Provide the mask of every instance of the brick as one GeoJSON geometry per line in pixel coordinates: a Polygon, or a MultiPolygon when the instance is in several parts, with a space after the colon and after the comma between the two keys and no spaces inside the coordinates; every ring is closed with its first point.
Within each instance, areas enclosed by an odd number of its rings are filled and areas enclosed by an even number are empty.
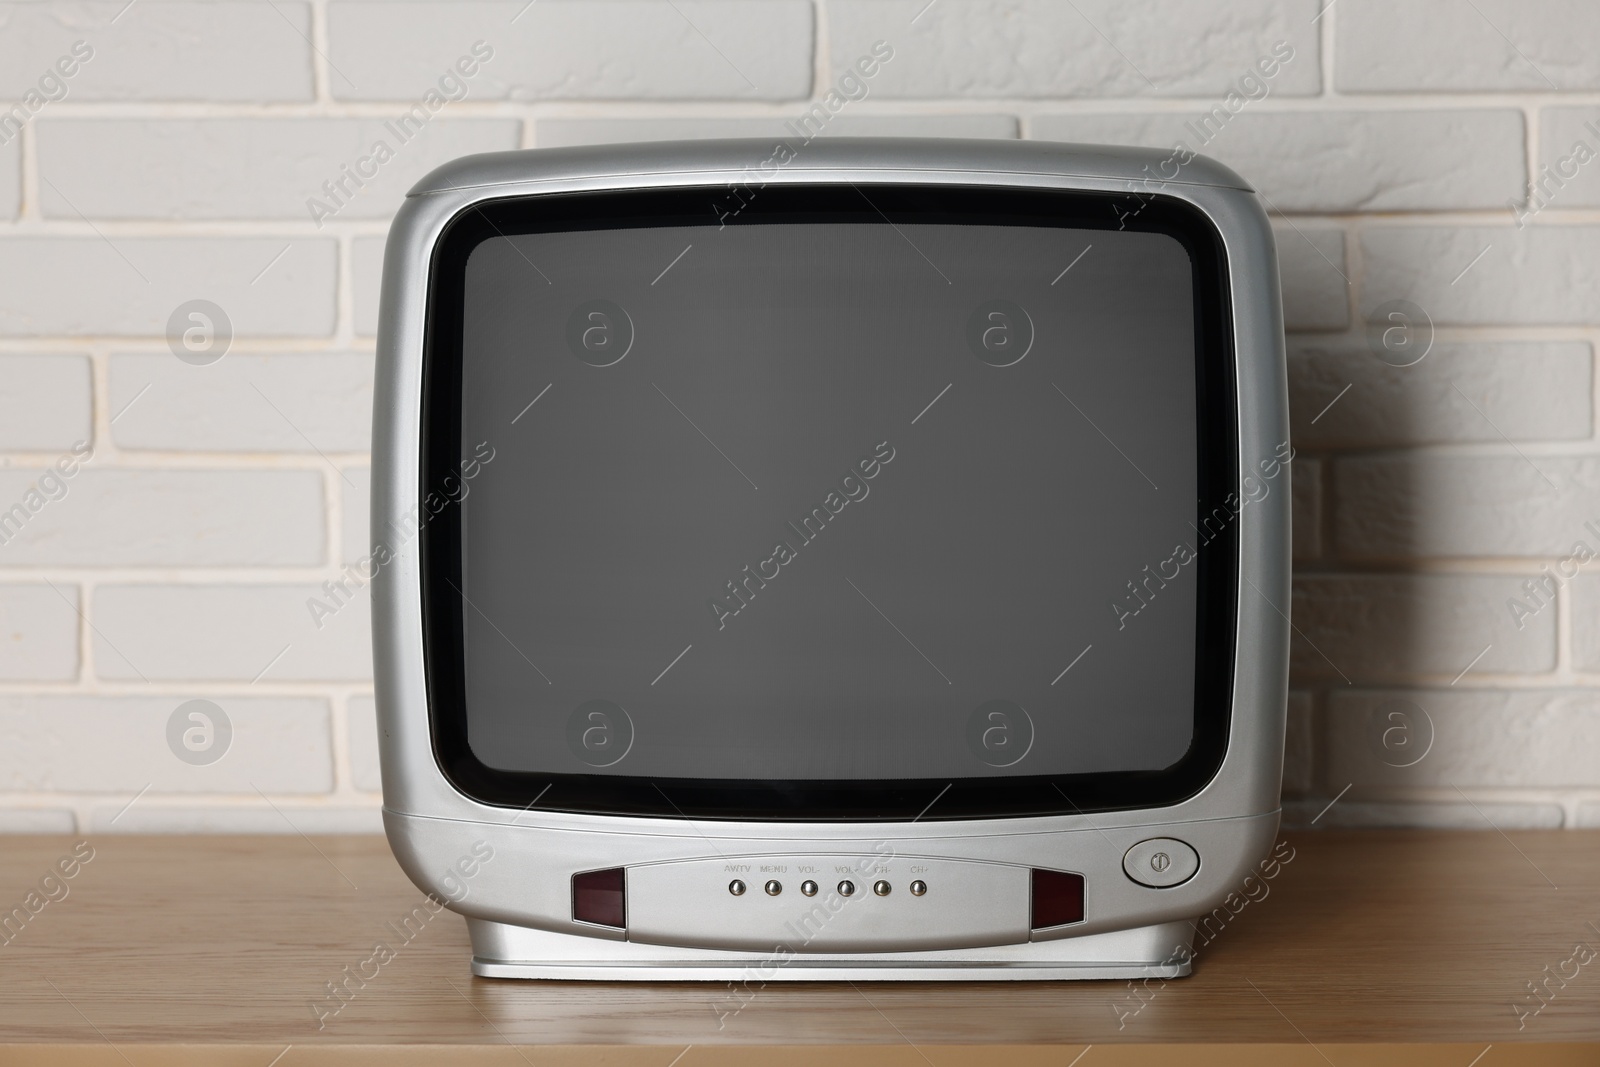
{"type": "Polygon", "coordinates": [[[74,584],[20,584],[0,586],[0,681],[73,680],[78,672],[79,590],[74,584]]]}
{"type": "Polygon", "coordinates": [[[370,529],[370,467],[347,467],[342,470],[340,489],[342,496],[341,562],[347,564],[357,563],[370,555],[373,544],[370,529]]]}
{"type": "Polygon", "coordinates": [[[1545,108],[1540,111],[1539,152],[1535,169],[1537,198],[1551,208],[1579,208],[1600,206],[1600,108],[1590,107],[1579,108],[1545,108]]]}
{"type": "Polygon", "coordinates": [[[0,808],[0,833],[7,834],[31,833],[44,834],[69,834],[75,832],[77,824],[75,814],[71,810],[48,808],[0,808]]]}
{"type": "Polygon", "coordinates": [[[181,451],[366,452],[370,447],[373,356],[357,353],[229,354],[215,364],[196,366],[164,353],[114,355],[110,367],[112,435],[119,448],[181,451]]]}
{"type": "Polygon", "coordinates": [[[1029,124],[1033,138],[1099,144],[1124,144],[1166,149],[1179,145],[1222,161],[1247,179],[1277,211],[1289,212],[1338,212],[1499,208],[1522,198],[1526,178],[1522,113],[1513,109],[1398,111],[1258,111],[1248,107],[1232,115],[1225,109],[1213,114],[1208,103],[1183,112],[1037,116],[1029,124]]]}
{"type": "Polygon", "coordinates": [[[383,832],[381,807],[374,805],[364,807],[284,804],[250,806],[212,803],[201,807],[178,805],[148,796],[119,816],[122,805],[111,804],[96,806],[88,813],[89,833],[193,834],[342,834],[383,832]]]}
{"type": "Polygon", "coordinates": [[[1331,692],[1325,730],[1330,783],[1352,781],[1358,787],[1506,788],[1537,782],[1541,788],[1592,788],[1600,785],[1600,764],[1593,755],[1600,747],[1600,692],[1576,690],[1507,691],[1451,689],[1331,692]],[[1390,723],[1415,732],[1418,744],[1425,741],[1431,722],[1432,746],[1414,750],[1385,748],[1384,734],[1390,723]]]}
{"type": "Polygon", "coordinates": [[[1389,682],[1428,674],[1452,680],[1471,663],[1470,674],[1547,672],[1555,668],[1555,613],[1549,610],[1525,621],[1521,631],[1506,606],[1508,599],[1521,596],[1521,577],[1492,575],[1358,575],[1302,574],[1295,578],[1292,616],[1291,667],[1295,677],[1326,679],[1335,683],[1389,682]]]}
{"type": "Polygon", "coordinates": [[[1474,0],[1473,5],[1395,4],[1377,0],[1341,0],[1335,21],[1335,85],[1342,92],[1535,90],[1540,91],[1600,88],[1600,57],[1589,44],[1600,37],[1600,9],[1581,1],[1539,6],[1508,0],[1474,0]]]}
{"type": "Polygon", "coordinates": [[[354,100],[420,100],[480,40],[494,51],[467,82],[470,99],[794,99],[810,94],[812,73],[813,11],[807,0],[678,0],[674,5],[642,0],[546,0],[530,6],[523,0],[500,2],[419,2],[402,4],[335,1],[328,9],[332,92],[339,98],[354,100]]]}
{"type": "Polygon", "coordinates": [[[1309,792],[1312,786],[1313,764],[1312,694],[1302,691],[1293,691],[1288,693],[1283,780],[1283,794],[1288,795],[1300,795],[1309,792]]]}
{"type": "Polygon", "coordinates": [[[20,211],[21,185],[21,139],[14,137],[0,146],[0,219],[15,219],[20,211]]]}
{"type": "Polygon", "coordinates": [[[1422,557],[1557,556],[1567,553],[1579,537],[1599,544],[1583,524],[1592,520],[1600,524],[1600,459],[1592,457],[1403,455],[1353,458],[1338,461],[1334,467],[1335,544],[1342,559],[1401,559],[1422,557]]]}
{"type": "MultiPolygon", "coordinates": [[[[535,144],[539,148],[664,140],[742,137],[755,138],[787,138],[794,144],[799,140],[788,124],[795,118],[718,118],[644,117],[639,118],[541,119],[535,123],[535,144]]],[[[1018,120],[1008,115],[862,115],[842,113],[830,119],[820,130],[824,135],[989,138],[1016,138],[1018,120]]]]}
{"type": "Polygon", "coordinates": [[[370,696],[357,696],[350,699],[347,710],[349,759],[354,788],[364,792],[382,792],[375,700],[370,696]]]}
{"type": "Polygon", "coordinates": [[[1392,299],[1407,299],[1419,305],[1437,325],[1600,324],[1600,227],[1532,225],[1520,230],[1511,226],[1431,227],[1373,227],[1364,230],[1361,238],[1365,269],[1361,303],[1363,318],[1371,317],[1376,306],[1392,299]]]}
{"type": "Polygon", "coordinates": [[[1348,325],[1350,296],[1343,231],[1298,224],[1294,226],[1284,224],[1275,227],[1285,326],[1290,330],[1342,330],[1348,325]]]}
{"type": "Polygon", "coordinates": [[[1508,342],[1463,344],[1436,342],[1420,362],[1404,367],[1390,366],[1364,347],[1329,349],[1309,344],[1295,346],[1288,362],[1289,392],[1296,444],[1311,448],[1360,448],[1454,442],[1588,439],[1592,428],[1592,351],[1583,342],[1508,342]]]}
{"type": "Polygon", "coordinates": [[[1321,501],[1323,464],[1317,459],[1297,455],[1292,466],[1291,476],[1292,532],[1292,552],[1294,560],[1310,560],[1322,555],[1322,516],[1321,501]]]}
{"type": "Polygon", "coordinates": [[[67,451],[74,444],[91,440],[91,372],[89,360],[82,355],[0,355],[0,378],[6,385],[0,392],[0,449],[14,451],[67,451]]]}
{"type": "Polygon", "coordinates": [[[1228,5],[1168,3],[1132,6],[1101,0],[1062,5],[1051,0],[944,0],[926,12],[927,0],[829,0],[830,68],[842,72],[881,39],[895,47],[895,57],[875,79],[874,91],[888,97],[915,98],[943,97],[1014,98],[1152,96],[1224,96],[1282,41],[1294,49],[1269,84],[1277,94],[1310,94],[1321,88],[1314,3],[1243,0],[1228,5]]]}
{"type": "Polygon", "coordinates": [[[164,337],[169,316],[184,302],[205,298],[221,306],[231,321],[234,336],[319,336],[331,334],[335,320],[336,246],[333,240],[301,237],[133,237],[118,235],[104,237],[0,237],[0,275],[8,280],[0,296],[0,336],[102,334],[164,337]]]}
{"type": "Polygon", "coordinates": [[[1356,802],[1346,797],[1317,819],[1331,797],[1285,804],[1283,820],[1285,828],[1308,828],[1316,818],[1315,829],[1397,828],[1488,830],[1492,827],[1504,830],[1521,829],[1557,829],[1563,825],[1563,811],[1559,805],[1548,803],[1513,803],[1476,800],[1472,803],[1384,802],[1356,802]]]}
{"type": "Polygon", "coordinates": [[[382,269],[386,239],[382,237],[358,237],[352,243],[352,261],[351,265],[355,334],[375,338],[379,316],[382,269]]]}
{"type": "Polygon", "coordinates": [[[333,789],[329,711],[323,700],[307,698],[267,698],[181,694],[162,696],[114,697],[80,696],[0,696],[0,733],[8,742],[0,748],[0,789],[10,792],[126,793],[123,806],[147,786],[152,793],[233,793],[246,794],[325,793],[333,789]],[[191,699],[208,699],[221,708],[231,725],[232,737],[224,757],[204,766],[180,761],[167,744],[168,721],[177,708],[191,699]]]}
{"type": "Polygon", "coordinates": [[[296,0],[276,0],[269,4],[249,2],[184,2],[107,0],[98,2],[4,4],[0,26],[0,99],[17,100],[81,39],[94,49],[93,53],[66,82],[68,100],[304,101],[313,98],[310,4],[296,0]]]}
{"type": "Polygon", "coordinates": [[[42,212],[51,217],[126,219],[290,219],[323,223],[330,218],[388,218],[413,184],[442,163],[470,153],[515,149],[521,139],[517,120],[470,120],[436,118],[417,130],[402,128],[386,119],[113,119],[97,120],[44,120],[37,126],[42,212]],[[119,174],[116,181],[101,180],[109,173],[119,174]]]}
{"type": "Polygon", "coordinates": [[[303,565],[320,563],[324,558],[322,478],[312,470],[265,470],[81,469],[66,484],[66,495],[45,502],[18,527],[12,505],[26,505],[25,495],[41,476],[38,470],[14,468],[0,471],[0,551],[0,565],[168,566],[303,565]]]}
{"type": "Polygon", "coordinates": [[[96,590],[93,615],[96,674],[106,679],[287,681],[296,680],[364,680],[371,677],[370,599],[364,589],[354,588],[336,597],[313,583],[286,585],[107,585],[96,590]],[[307,602],[318,603],[331,610],[313,613],[307,602]]]}
{"type": "MultiPolygon", "coordinates": [[[[1600,576],[1584,575],[1572,580],[1569,587],[1573,665],[1578,671],[1600,672],[1600,576]]],[[[1539,585],[1533,585],[1529,594],[1520,598],[1527,609],[1553,615],[1553,608],[1548,605],[1548,592],[1539,595],[1539,585]]],[[[1592,551],[1600,547],[1600,540],[1586,533],[1582,539],[1592,551]]],[[[1560,559],[1549,567],[1549,572],[1559,579],[1563,577],[1560,559]]]]}

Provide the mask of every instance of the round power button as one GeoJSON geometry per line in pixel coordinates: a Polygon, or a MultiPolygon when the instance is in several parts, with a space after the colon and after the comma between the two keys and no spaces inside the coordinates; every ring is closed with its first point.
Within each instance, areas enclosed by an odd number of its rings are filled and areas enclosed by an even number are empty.
{"type": "Polygon", "coordinates": [[[1199,870],[1200,860],[1197,852],[1188,844],[1179,840],[1167,838],[1155,838],[1138,843],[1127,851],[1122,862],[1127,877],[1140,884],[1155,888],[1171,888],[1187,882],[1199,870]]]}

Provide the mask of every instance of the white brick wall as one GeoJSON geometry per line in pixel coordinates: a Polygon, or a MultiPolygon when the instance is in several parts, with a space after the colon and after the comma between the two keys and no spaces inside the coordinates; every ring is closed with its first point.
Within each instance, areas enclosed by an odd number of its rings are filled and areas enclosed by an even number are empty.
{"type": "Polygon", "coordinates": [[[790,100],[804,98],[811,89],[814,13],[808,0],[679,0],[673,5],[644,0],[547,0],[530,6],[526,1],[389,3],[354,0],[329,4],[333,96],[350,100],[413,100],[480,39],[494,52],[474,78],[472,94],[480,99],[543,100],[547,99],[790,100]]]}
{"type": "Polygon", "coordinates": [[[1292,553],[1295,560],[1315,560],[1322,554],[1322,491],[1324,462],[1302,454],[1295,462],[1291,484],[1292,498],[1292,553]]]}
{"type": "Polygon", "coordinates": [[[1555,557],[1565,554],[1579,539],[1597,540],[1583,525],[1600,517],[1600,457],[1403,455],[1354,457],[1338,462],[1334,488],[1335,543],[1341,555],[1350,559],[1413,559],[1431,557],[1555,557]]]}
{"type": "Polygon", "coordinates": [[[1344,329],[1350,321],[1349,298],[1349,268],[1346,256],[1346,237],[1343,231],[1313,224],[1298,224],[1294,226],[1275,225],[1286,330],[1335,331],[1344,329]]]}
{"type": "MultiPolygon", "coordinates": [[[[387,119],[138,119],[54,120],[43,116],[36,128],[42,214],[52,218],[140,219],[310,219],[307,201],[314,198],[334,206],[322,184],[345,180],[341,167],[354,167],[379,139],[398,140],[387,119]],[[105,182],[103,174],[120,173],[120,181],[105,182]]],[[[427,124],[357,189],[340,213],[350,217],[386,219],[394,213],[410,185],[440,164],[465,154],[518,148],[521,128],[513,119],[468,119],[427,124]]]]}
{"type": "Polygon", "coordinates": [[[353,333],[363,337],[376,337],[384,242],[380,235],[356,237],[352,242],[350,258],[353,298],[353,333]]]}
{"type": "Polygon", "coordinates": [[[311,584],[279,585],[206,585],[101,585],[95,596],[94,656],[101,677],[120,680],[267,681],[341,680],[363,682],[371,679],[370,600],[363,589],[334,593],[311,584]],[[330,610],[325,614],[308,606],[319,604],[330,610]]]}
{"type": "Polygon", "coordinates": [[[334,240],[312,238],[207,236],[159,237],[94,234],[95,222],[73,220],[87,235],[64,232],[44,236],[37,226],[18,226],[0,246],[0,277],[6,278],[6,299],[0,306],[0,336],[22,337],[111,335],[163,337],[171,312],[188,299],[208,299],[225,308],[236,336],[325,336],[335,329],[337,250],[334,240]]]}
{"type": "Polygon", "coordinates": [[[1425,309],[1435,325],[1600,325],[1600,225],[1562,224],[1552,217],[1546,225],[1530,225],[1520,230],[1512,225],[1375,225],[1362,231],[1362,251],[1367,276],[1362,296],[1363,314],[1390,298],[1409,299],[1425,309]]]}
{"type": "Polygon", "coordinates": [[[1545,674],[1556,668],[1556,611],[1547,610],[1524,621],[1521,630],[1504,606],[1507,599],[1522,596],[1519,577],[1511,575],[1453,574],[1355,574],[1318,572],[1296,577],[1292,615],[1296,628],[1291,647],[1291,664],[1296,675],[1342,685],[1432,678],[1450,681],[1469,668],[1479,676],[1545,674]]]}
{"type": "Polygon", "coordinates": [[[1289,363],[1291,409],[1297,445],[1308,448],[1357,450],[1383,446],[1460,442],[1587,440],[1592,435],[1592,350],[1583,342],[1539,342],[1437,343],[1423,361],[1414,366],[1394,367],[1373,358],[1367,347],[1331,346],[1315,341],[1295,345],[1289,363]]]}
{"type": "MultiPolygon", "coordinates": [[[[787,119],[784,115],[764,118],[675,118],[671,117],[625,118],[543,119],[534,123],[536,144],[543,147],[680,139],[783,136],[787,119]]],[[[822,129],[823,136],[896,136],[986,138],[1016,138],[1018,125],[1015,116],[988,114],[930,115],[856,115],[840,112],[822,129]]]]}
{"type": "Polygon", "coordinates": [[[340,491],[344,518],[339,560],[346,564],[357,563],[370,554],[374,543],[370,535],[370,469],[366,467],[343,467],[341,471],[340,491]]]}
{"type": "Polygon", "coordinates": [[[0,2],[0,831],[375,831],[379,784],[364,590],[317,627],[306,604],[365,552],[372,357],[385,222],[408,185],[440,161],[472,151],[683,137],[769,135],[817,99],[879,37],[896,53],[828,134],[1078,139],[1165,146],[1204,127],[1204,148],[1257,183],[1273,209],[1290,334],[1296,627],[1285,780],[1288,818],[1317,825],[1600,826],[1600,563],[1564,562],[1578,541],[1599,552],[1600,462],[1593,363],[1600,332],[1600,158],[1600,59],[1600,8],[1588,1],[1158,0],[555,0],[454,3],[369,0],[0,2]],[[1391,367],[1371,354],[1363,319],[1396,298],[1414,301],[1432,321],[1433,348],[1415,367],[1391,367]],[[205,366],[176,359],[163,336],[175,308],[197,298],[223,307],[234,334],[226,356],[205,366]],[[176,758],[165,737],[173,711],[190,700],[212,701],[234,728],[225,757],[200,766],[176,758]],[[329,204],[326,191],[431,90],[450,99],[360,189],[329,204]],[[1398,768],[1373,749],[1372,721],[1400,700],[1426,712],[1435,743],[1418,765],[1398,768]],[[12,530],[2,518],[62,458],[77,465],[57,496],[12,530]],[[1273,50],[1293,50],[1257,91],[1244,81],[1273,50]],[[1218,119],[1230,88],[1254,98],[1218,119]]]}
{"type": "Polygon", "coordinates": [[[9,451],[67,451],[76,443],[91,440],[91,365],[87,356],[74,354],[0,354],[0,379],[7,385],[0,395],[0,447],[9,451]]]}
{"type": "Polygon", "coordinates": [[[20,183],[21,141],[19,137],[0,147],[0,218],[8,219],[15,218],[20,206],[20,183]]]}
{"type": "Polygon", "coordinates": [[[1459,5],[1443,0],[1406,4],[1377,0],[1355,0],[1343,4],[1335,21],[1335,88],[1346,93],[1522,90],[1526,91],[1600,90],[1600,56],[1588,45],[1600,36],[1600,9],[1584,0],[1548,0],[1533,5],[1515,0],[1473,0],[1473,5],[1459,5]]]}
{"type": "Polygon", "coordinates": [[[0,99],[17,102],[38,78],[81,39],[93,50],[92,55],[68,81],[67,100],[102,101],[309,102],[313,97],[313,57],[306,41],[311,32],[312,5],[301,0],[268,3],[200,0],[127,5],[125,0],[100,0],[96,2],[6,3],[0,35],[0,99]]]}
{"type": "MultiPolygon", "coordinates": [[[[1522,114],[1512,108],[1447,112],[1363,110],[1239,112],[1206,147],[1206,152],[1243,174],[1280,211],[1300,213],[1341,213],[1436,209],[1441,203],[1464,208],[1498,208],[1521,196],[1527,177],[1521,151],[1524,135],[1522,114]]],[[[1041,115],[1032,123],[1033,136],[1044,139],[1168,148],[1180,140],[1194,141],[1192,114],[1138,112],[1109,115],[1041,115]]]]}
{"type": "Polygon", "coordinates": [[[1535,168],[1536,180],[1545,176],[1547,168],[1561,180],[1559,190],[1551,183],[1552,196],[1564,206],[1571,208],[1600,206],[1600,168],[1578,162],[1585,153],[1573,150],[1581,141],[1590,149],[1596,148],[1597,131],[1600,127],[1600,109],[1590,108],[1550,108],[1542,111],[1538,155],[1535,168]]]}
{"type": "Polygon", "coordinates": [[[895,44],[897,59],[883,70],[878,90],[887,96],[912,99],[987,98],[1035,99],[1141,97],[1219,97],[1280,39],[1292,47],[1298,57],[1277,80],[1278,92],[1305,95],[1318,91],[1317,28],[1311,21],[1318,8],[1311,0],[1234,0],[1228,3],[1125,4],[1114,0],[1083,0],[1070,4],[1047,0],[970,0],[940,4],[943,9],[923,12],[928,0],[828,0],[832,65],[842,70],[879,38],[895,44]]]}
{"type": "Polygon", "coordinates": [[[166,748],[166,720],[177,705],[202,691],[176,699],[159,696],[54,695],[0,698],[0,725],[8,753],[0,784],[7,792],[125,794],[127,799],[148,786],[153,792],[210,793],[324,794],[334,782],[327,702],[316,698],[209,695],[229,718],[234,736],[225,756],[210,765],[196,766],[175,759],[166,748]]]}
{"type": "MultiPolygon", "coordinates": [[[[188,470],[165,467],[106,467],[81,469],[65,486],[65,495],[48,501],[17,528],[3,531],[10,537],[1,547],[5,566],[72,567],[138,566],[312,566],[326,556],[321,476],[310,470],[188,470]]],[[[20,501],[48,470],[17,468],[0,471],[0,501],[20,501]]]]}
{"type": "Polygon", "coordinates": [[[7,682],[70,681],[77,676],[79,668],[79,590],[75,585],[19,584],[0,586],[0,678],[7,682]]]}
{"type": "Polygon", "coordinates": [[[373,358],[369,353],[302,352],[286,353],[232,353],[216,364],[196,367],[163,353],[114,353],[109,360],[110,407],[118,415],[110,431],[118,449],[193,452],[268,452],[365,453],[370,446],[373,358]]]}
{"type": "Polygon", "coordinates": [[[1515,788],[1532,780],[1553,788],[1600,788],[1600,762],[1592,758],[1600,743],[1600,697],[1592,691],[1550,690],[1531,692],[1447,689],[1415,691],[1355,691],[1335,693],[1331,698],[1327,757],[1331,774],[1365,788],[1421,787],[1450,788],[1489,787],[1515,788]],[[1379,730],[1375,739],[1372,719],[1389,701],[1405,700],[1427,708],[1433,727],[1433,742],[1425,757],[1413,766],[1394,766],[1409,761],[1385,750],[1379,730]]]}
{"type": "Polygon", "coordinates": [[[381,791],[381,776],[378,752],[378,740],[375,703],[370,696],[353,697],[348,705],[349,757],[353,783],[356,789],[374,792],[381,791]]]}

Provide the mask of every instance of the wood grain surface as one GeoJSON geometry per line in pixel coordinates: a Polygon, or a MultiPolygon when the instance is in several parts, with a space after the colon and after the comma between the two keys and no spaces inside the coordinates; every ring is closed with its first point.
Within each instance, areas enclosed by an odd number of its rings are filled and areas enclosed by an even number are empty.
{"type": "Polygon", "coordinates": [[[464,923],[446,911],[403,943],[390,927],[423,901],[377,837],[93,837],[93,857],[70,878],[40,886],[80,839],[35,836],[0,838],[0,916],[33,900],[38,913],[4,931],[0,952],[0,1062],[77,1063],[278,1063],[437,1062],[449,1045],[469,1063],[512,1063],[705,1064],[738,1062],[760,1044],[763,1064],[871,1062],[875,1064],[1068,1063],[1091,1045],[1080,1067],[1145,1061],[1124,1045],[1191,1046],[1182,1059],[1195,1063],[1447,1063],[1465,1067],[1488,1046],[1479,1067],[1515,1062],[1600,1064],[1600,957],[1581,964],[1580,944],[1600,951],[1600,832],[1365,831],[1285,834],[1295,856],[1200,947],[1193,977],[1136,988],[1125,982],[772,984],[736,994],[726,984],[562,983],[472,978],[464,923]],[[377,941],[396,952],[337,1014],[328,1015],[327,985],[372,956],[377,941]]]}

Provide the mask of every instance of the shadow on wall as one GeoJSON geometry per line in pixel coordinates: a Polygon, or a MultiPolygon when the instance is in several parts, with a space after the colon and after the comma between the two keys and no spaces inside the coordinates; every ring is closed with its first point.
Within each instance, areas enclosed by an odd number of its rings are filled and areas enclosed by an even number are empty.
{"type": "Polygon", "coordinates": [[[1591,439],[1591,349],[1584,339],[1477,340],[1466,327],[1583,321],[1582,296],[1533,291],[1540,258],[1558,259],[1578,234],[1553,228],[1374,226],[1361,231],[1357,250],[1336,229],[1280,224],[1278,231],[1287,326],[1295,509],[1289,749],[1285,777],[1286,821],[1303,825],[1439,824],[1472,827],[1561,825],[1556,804],[1501,805],[1468,799],[1471,791],[1521,785],[1582,786],[1592,777],[1575,762],[1600,741],[1581,692],[1520,691],[1492,676],[1545,673],[1556,669],[1558,586],[1572,599],[1577,668],[1600,666],[1587,581],[1573,582],[1577,564],[1600,547],[1600,502],[1593,505],[1600,464],[1526,444],[1591,439]]]}

